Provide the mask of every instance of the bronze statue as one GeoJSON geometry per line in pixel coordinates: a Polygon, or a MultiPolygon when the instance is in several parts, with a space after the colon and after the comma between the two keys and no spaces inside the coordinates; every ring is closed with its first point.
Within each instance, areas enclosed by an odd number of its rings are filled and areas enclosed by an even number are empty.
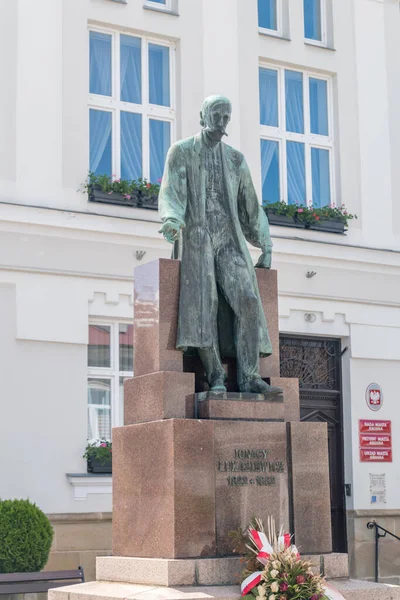
{"type": "Polygon", "coordinates": [[[231,117],[231,102],[223,96],[211,96],[204,101],[201,113],[202,131],[195,136],[175,143],[168,152],[159,198],[159,209],[163,225],[160,230],[167,242],[176,243],[181,234],[182,242],[179,319],[177,341],[177,349],[196,348],[205,369],[211,391],[225,391],[225,373],[220,357],[236,356],[238,387],[241,392],[266,393],[278,393],[282,391],[269,385],[261,379],[259,372],[259,357],[271,355],[272,349],[253,264],[245,240],[263,250],[256,267],[269,269],[271,265],[272,244],[270,239],[268,219],[259,203],[245,158],[240,152],[221,142],[231,117]]]}

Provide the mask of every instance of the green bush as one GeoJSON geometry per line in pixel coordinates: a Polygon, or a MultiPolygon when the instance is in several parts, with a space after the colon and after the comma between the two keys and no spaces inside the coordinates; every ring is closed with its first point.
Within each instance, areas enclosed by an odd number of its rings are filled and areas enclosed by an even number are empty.
{"type": "Polygon", "coordinates": [[[28,500],[0,500],[0,573],[33,572],[40,571],[46,565],[52,543],[54,532],[49,520],[39,508],[28,500]]]}

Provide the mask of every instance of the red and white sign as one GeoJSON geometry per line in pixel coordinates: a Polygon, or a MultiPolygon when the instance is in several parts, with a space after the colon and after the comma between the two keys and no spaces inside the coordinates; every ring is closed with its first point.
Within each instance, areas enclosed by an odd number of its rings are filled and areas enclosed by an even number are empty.
{"type": "Polygon", "coordinates": [[[382,407],[383,401],[383,396],[381,387],[376,383],[372,383],[367,387],[366,394],[366,402],[369,408],[373,411],[378,411],[382,407]]]}
{"type": "Polygon", "coordinates": [[[368,448],[372,447],[379,448],[391,448],[392,446],[391,439],[391,435],[376,435],[360,434],[360,448],[368,448]]]}
{"type": "Polygon", "coordinates": [[[391,420],[367,420],[359,419],[359,433],[376,433],[391,434],[391,420]]]}
{"type": "Polygon", "coordinates": [[[392,449],[385,449],[371,448],[369,449],[360,449],[360,462],[392,462],[392,449]]]}

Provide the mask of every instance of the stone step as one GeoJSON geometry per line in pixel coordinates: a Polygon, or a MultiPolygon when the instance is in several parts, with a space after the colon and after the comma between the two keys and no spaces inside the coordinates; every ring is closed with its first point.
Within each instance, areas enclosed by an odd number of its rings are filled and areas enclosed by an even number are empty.
{"type": "MultiPolygon", "coordinates": [[[[49,590],[48,600],[178,600],[240,600],[240,588],[236,586],[206,586],[162,587],[100,581],[96,581],[49,590]]],[[[340,579],[330,581],[343,596],[347,600],[400,600],[400,586],[393,586],[385,584],[379,584],[358,580],[340,579]]]]}

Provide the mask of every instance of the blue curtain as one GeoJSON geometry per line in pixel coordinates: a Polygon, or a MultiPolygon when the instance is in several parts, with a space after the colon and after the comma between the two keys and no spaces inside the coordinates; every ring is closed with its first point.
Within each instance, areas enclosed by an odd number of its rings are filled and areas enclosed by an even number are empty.
{"type": "Polygon", "coordinates": [[[169,63],[169,49],[170,48],[149,43],[149,95],[150,103],[163,106],[170,106],[170,86],[169,63]]]}
{"type": "Polygon", "coordinates": [[[277,0],[258,0],[258,21],[259,27],[272,30],[277,30],[277,0]]]}
{"type": "Polygon", "coordinates": [[[288,204],[305,204],[306,202],[305,160],[305,149],[303,143],[295,142],[287,142],[286,148],[287,152],[287,168],[288,190],[288,204]]]}
{"type": "Polygon", "coordinates": [[[304,32],[305,38],[320,41],[322,40],[321,17],[321,0],[304,0],[304,32]]]}
{"type": "Polygon", "coordinates": [[[112,35],[90,31],[90,77],[89,90],[91,94],[96,94],[108,96],[112,96],[111,69],[111,47],[112,35]]]}
{"type": "Polygon", "coordinates": [[[329,150],[316,148],[311,148],[312,178],[312,189],[313,207],[321,207],[329,205],[331,200],[330,187],[329,150]]]}
{"type": "Polygon", "coordinates": [[[310,98],[310,113],[311,133],[322,135],[328,135],[328,117],[327,94],[327,81],[313,78],[310,78],[309,82],[310,98]]]}
{"type": "Polygon", "coordinates": [[[153,183],[159,183],[163,175],[166,154],[170,145],[170,123],[162,121],[150,119],[149,123],[150,125],[150,181],[153,183]]]}
{"type": "Polygon", "coordinates": [[[137,179],[142,177],[142,116],[139,114],[125,112],[121,112],[121,178],[130,180],[137,179]]]}
{"type": "Polygon", "coordinates": [[[165,5],[166,4],[166,0],[150,0],[153,2],[163,4],[165,5]]]}
{"type": "Polygon", "coordinates": [[[303,76],[301,72],[285,70],[285,84],[286,106],[286,130],[290,132],[300,133],[304,133],[304,119],[303,96],[303,76]]]}
{"type": "Polygon", "coordinates": [[[104,174],[111,175],[112,167],[112,116],[111,112],[90,109],[89,120],[90,148],[90,170],[97,175],[102,175],[104,174]]]}
{"type": "Polygon", "coordinates": [[[139,104],[142,102],[141,95],[141,39],[132,36],[120,35],[120,70],[121,92],[121,101],[128,102],[139,104]]]}
{"type": "Polygon", "coordinates": [[[261,139],[261,156],[262,178],[262,194],[263,204],[278,202],[280,198],[279,159],[279,143],[276,141],[261,139]]]}
{"type": "Polygon", "coordinates": [[[260,68],[259,71],[259,83],[260,105],[260,123],[263,125],[273,126],[278,127],[278,72],[272,69],[260,68]]]}

